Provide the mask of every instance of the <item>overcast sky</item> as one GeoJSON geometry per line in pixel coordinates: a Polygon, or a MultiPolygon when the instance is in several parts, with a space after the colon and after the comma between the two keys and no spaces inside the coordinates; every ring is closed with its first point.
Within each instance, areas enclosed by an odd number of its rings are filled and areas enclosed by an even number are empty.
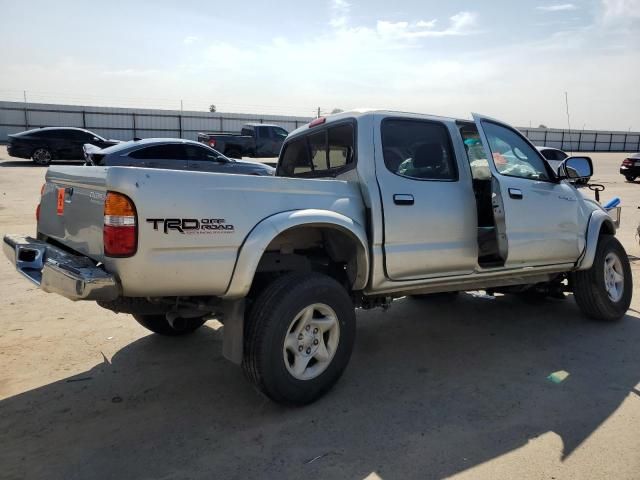
{"type": "Polygon", "coordinates": [[[567,126],[564,92],[568,90],[572,128],[640,130],[640,0],[502,0],[490,1],[397,0],[233,1],[195,0],[142,2],[110,1],[31,1],[0,0],[0,99],[21,99],[24,89],[30,101],[178,108],[183,98],[185,109],[205,109],[213,102],[219,110],[311,115],[313,109],[376,107],[466,117],[474,110],[522,126],[544,124],[557,127],[567,126]]]}

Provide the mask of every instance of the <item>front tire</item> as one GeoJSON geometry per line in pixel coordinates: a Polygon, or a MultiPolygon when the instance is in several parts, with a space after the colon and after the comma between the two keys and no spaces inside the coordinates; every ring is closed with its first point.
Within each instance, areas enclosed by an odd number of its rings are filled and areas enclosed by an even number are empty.
{"type": "Polygon", "coordinates": [[[627,182],[634,182],[637,177],[632,175],[625,175],[625,178],[627,182]]]}
{"type": "Polygon", "coordinates": [[[589,317],[600,320],[609,321],[617,320],[623,317],[630,306],[633,288],[632,275],[628,257],[623,247],[613,235],[602,235],[599,239],[593,265],[589,270],[573,272],[573,284],[574,296],[579,307],[589,317]]]}
{"type": "Polygon", "coordinates": [[[31,159],[36,165],[47,166],[50,164],[53,157],[51,152],[48,148],[40,147],[33,151],[31,159]]]}
{"type": "Polygon", "coordinates": [[[243,369],[248,379],[263,393],[275,402],[296,405],[308,404],[319,398],[335,384],[342,374],[350,358],[355,338],[355,308],[347,292],[336,280],[324,275],[309,272],[288,274],[279,278],[262,290],[251,309],[247,319],[244,350],[243,369]]]}
{"type": "Polygon", "coordinates": [[[157,334],[165,336],[178,336],[190,334],[203,325],[206,321],[203,317],[189,318],[178,318],[171,324],[167,319],[165,314],[156,314],[144,315],[134,314],[133,317],[140,325],[157,334]]]}

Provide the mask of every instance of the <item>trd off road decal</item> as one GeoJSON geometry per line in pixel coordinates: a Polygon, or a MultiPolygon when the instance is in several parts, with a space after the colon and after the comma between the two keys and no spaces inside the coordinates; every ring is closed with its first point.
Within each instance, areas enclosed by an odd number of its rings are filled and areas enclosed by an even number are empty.
{"type": "Polygon", "coordinates": [[[145,221],[153,224],[153,229],[156,230],[162,229],[165,234],[168,234],[170,230],[175,230],[182,234],[203,234],[226,233],[234,233],[234,225],[226,223],[225,219],[217,218],[205,218],[201,219],[183,218],[149,218],[145,221]]]}

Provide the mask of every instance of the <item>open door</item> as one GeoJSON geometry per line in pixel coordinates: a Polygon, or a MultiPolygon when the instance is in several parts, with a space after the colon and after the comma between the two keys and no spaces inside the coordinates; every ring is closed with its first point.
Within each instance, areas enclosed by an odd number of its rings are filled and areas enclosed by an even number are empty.
{"type": "Polygon", "coordinates": [[[578,229],[580,210],[577,193],[573,187],[559,180],[536,148],[517,130],[499,121],[477,114],[472,114],[482,142],[492,177],[492,198],[499,250],[506,255],[505,267],[515,267],[572,263],[579,257],[585,234],[578,229]]]}

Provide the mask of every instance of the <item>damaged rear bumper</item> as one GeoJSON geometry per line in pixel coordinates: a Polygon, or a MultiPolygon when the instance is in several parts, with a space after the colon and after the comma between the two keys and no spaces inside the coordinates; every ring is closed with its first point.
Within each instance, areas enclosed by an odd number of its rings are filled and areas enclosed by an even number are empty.
{"type": "Polygon", "coordinates": [[[4,253],[17,270],[44,291],[59,294],[72,300],[95,300],[108,301],[116,299],[119,295],[120,289],[114,276],[106,272],[87,257],[70,253],[45,242],[26,236],[9,234],[4,236],[3,247],[4,253]]]}

